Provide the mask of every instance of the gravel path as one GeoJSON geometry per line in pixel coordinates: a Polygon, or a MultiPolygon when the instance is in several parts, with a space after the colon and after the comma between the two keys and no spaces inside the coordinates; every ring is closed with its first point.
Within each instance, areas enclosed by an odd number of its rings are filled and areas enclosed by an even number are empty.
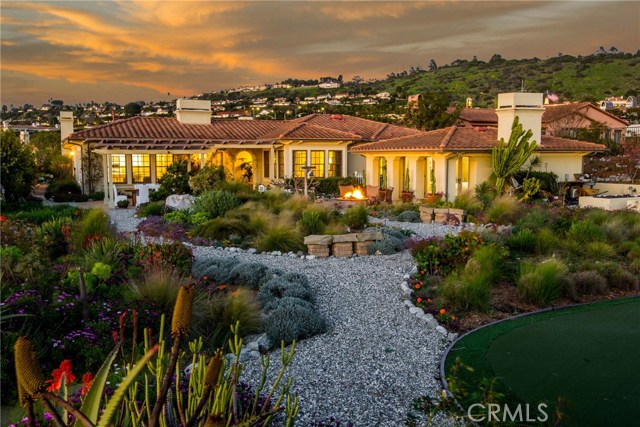
{"type": "MultiPolygon", "coordinates": [[[[447,344],[443,336],[427,327],[407,310],[400,298],[399,284],[415,264],[409,252],[388,256],[373,256],[349,258],[305,259],[231,252],[209,247],[194,247],[195,259],[205,259],[211,257],[235,257],[243,261],[258,262],[284,270],[305,273],[317,295],[317,307],[329,324],[329,332],[300,342],[297,346],[294,361],[286,373],[294,379],[293,390],[299,397],[300,409],[298,424],[304,426],[315,420],[325,419],[332,416],[351,421],[357,426],[401,426],[412,400],[423,395],[438,396],[441,386],[434,377],[438,372],[438,364],[447,344]]],[[[140,220],[133,218],[133,210],[110,210],[110,215],[120,231],[132,231],[140,220]]],[[[423,236],[444,234],[457,230],[439,225],[425,224],[410,224],[423,236]]],[[[251,382],[259,379],[261,369],[260,362],[254,359],[247,363],[243,380],[251,382]]],[[[278,350],[271,355],[272,361],[269,371],[269,382],[273,380],[280,364],[278,350]]]]}

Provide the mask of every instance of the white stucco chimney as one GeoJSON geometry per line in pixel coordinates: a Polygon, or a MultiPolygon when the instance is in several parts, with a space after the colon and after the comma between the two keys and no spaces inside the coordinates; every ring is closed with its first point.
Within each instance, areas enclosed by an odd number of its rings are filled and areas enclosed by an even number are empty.
{"type": "Polygon", "coordinates": [[[61,111],[59,116],[61,136],[61,141],[68,137],[69,135],[73,133],[74,129],[74,119],[72,111],[61,111]]]}
{"type": "Polygon", "coordinates": [[[187,124],[211,124],[211,101],[207,100],[200,100],[178,99],[177,102],[176,117],[179,122],[187,124]]]}
{"type": "Polygon", "coordinates": [[[541,142],[542,124],[542,116],[545,110],[543,106],[543,93],[506,93],[504,94],[498,94],[498,105],[496,112],[498,119],[498,139],[504,138],[508,142],[511,132],[511,127],[514,119],[517,115],[525,131],[530,129],[533,134],[532,139],[539,143],[541,142]]]}

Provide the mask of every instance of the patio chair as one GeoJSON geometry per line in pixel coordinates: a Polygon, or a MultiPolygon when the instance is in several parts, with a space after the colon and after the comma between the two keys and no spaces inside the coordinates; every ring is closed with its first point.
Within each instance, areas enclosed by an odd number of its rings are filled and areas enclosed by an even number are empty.
{"type": "Polygon", "coordinates": [[[366,188],[366,197],[369,199],[368,202],[369,205],[376,204],[378,201],[378,197],[380,188],[379,186],[367,185],[366,188]]]}
{"type": "Polygon", "coordinates": [[[125,195],[120,195],[118,192],[116,185],[113,185],[113,196],[114,202],[116,205],[119,201],[128,200],[128,197],[125,195]]]}

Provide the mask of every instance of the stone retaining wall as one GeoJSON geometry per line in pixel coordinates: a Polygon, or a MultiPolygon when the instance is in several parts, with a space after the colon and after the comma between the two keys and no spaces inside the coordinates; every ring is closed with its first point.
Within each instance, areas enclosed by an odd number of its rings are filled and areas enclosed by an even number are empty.
{"type": "Polygon", "coordinates": [[[319,257],[327,257],[331,255],[338,257],[349,257],[355,254],[359,256],[367,255],[368,246],[374,241],[383,240],[383,232],[363,232],[361,233],[354,233],[338,235],[310,235],[305,237],[304,243],[307,247],[309,255],[313,255],[319,257]]]}

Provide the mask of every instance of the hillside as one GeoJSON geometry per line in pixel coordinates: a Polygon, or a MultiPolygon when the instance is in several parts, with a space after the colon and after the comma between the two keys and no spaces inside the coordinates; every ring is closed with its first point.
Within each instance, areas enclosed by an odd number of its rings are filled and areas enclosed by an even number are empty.
{"type": "Polygon", "coordinates": [[[204,95],[210,99],[246,99],[256,97],[283,97],[291,99],[344,92],[370,94],[389,92],[393,97],[404,99],[409,95],[430,91],[441,91],[449,94],[453,104],[463,104],[467,97],[473,98],[475,107],[492,107],[498,93],[520,91],[524,82],[525,91],[536,92],[552,92],[558,95],[562,101],[595,101],[608,96],[620,96],[640,92],[640,52],[635,54],[625,53],[603,53],[577,57],[564,55],[543,60],[537,58],[507,60],[495,54],[490,61],[468,60],[459,60],[431,71],[422,70],[388,75],[386,79],[357,85],[353,82],[346,82],[344,87],[336,89],[321,89],[317,87],[302,87],[287,89],[271,89],[259,92],[227,92],[204,95]]]}

